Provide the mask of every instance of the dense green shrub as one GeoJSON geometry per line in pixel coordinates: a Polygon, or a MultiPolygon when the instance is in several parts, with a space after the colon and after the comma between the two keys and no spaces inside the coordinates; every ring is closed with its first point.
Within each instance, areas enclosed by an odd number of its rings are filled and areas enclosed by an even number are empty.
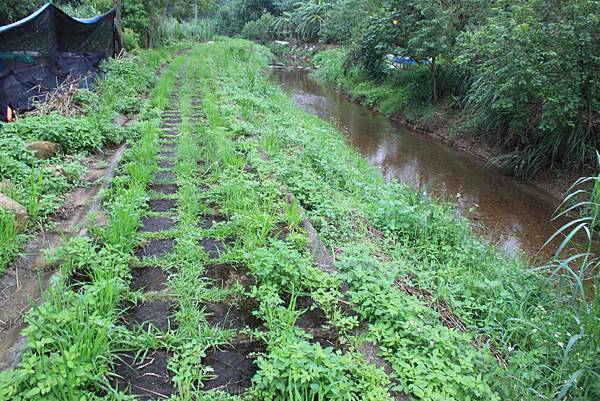
{"type": "Polygon", "coordinates": [[[381,4],[381,0],[340,0],[326,14],[320,30],[320,41],[326,43],[334,43],[351,45],[354,39],[360,37],[368,25],[368,20],[367,16],[372,14],[381,4]]]}
{"type": "Polygon", "coordinates": [[[54,142],[59,144],[64,152],[69,153],[74,153],[84,151],[89,151],[98,149],[102,146],[104,137],[106,133],[96,129],[92,125],[90,119],[85,117],[77,118],[71,118],[56,114],[49,114],[47,115],[34,116],[19,120],[15,123],[6,125],[2,130],[2,134],[14,135],[19,137],[26,141],[41,140],[54,142]]]}
{"type": "Polygon", "coordinates": [[[253,21],[257,21],[265,12],[273,14],[276,12],[276,8],[272,0],[233,0],[225,3],[217,12],[216,19],[217,32],[224,35],[233,36],[240,34],[246,23],[253,21]]]}
{"type": "Polygon", "coordinates": [[[254,21],[250,21],[245,24],[241,32],[241,36],[247,39],[255,40],[265,42],[272,38],[272,32],[274,20],[273,16],[269,13],[264,13],[258,20],[254,21]]]}
{"type": "Polygon", "coordinates": [[[169,18],[165,23],[164,32],[164,39],[165,43],[175,43],[185,41],[195,41],[199,42],[206,41],[212,38],[215,30],[213,21],[207,19],[203,19],[186,21],[179,21],[173,18],[169,18]]]}
{"type": "Polygon", "coordinates": [[[597,56],[600,50],[597,34],[600,27],[600,3],[593,1],[558,3],[550,5],[543,1],[531,0],[523,4],[494,9],[484,26],[477,30],[464,33],[458,60],[463,68],[471,72],[473,79],[467,99],[468,110],[476,121],[481,134],[501,145],[510,153],[499,159],[498,163],[513,174],[528,177],[548,166],[579,167],[594,159],[593,149],[600,145],[600,134],[592,127],[593,111],[600,109],[600,63],[597,56]]]}
{"type": "Polygon", "coordinates": [[[12,179],[25,176],[35,161],[33,153],[25,148],[26,142],[20,137],[12,133],[2,131],[2,135],[0,135],[0,178],[8,178],[12,179]]]}
{"type": "Polygon", "coordinates": [[[2,7],[0,7],[0,26],[8,24],[25,17],[37,8],[41,7],[46,1],[44,0],[7,0],[3,2],[2,7]]]}

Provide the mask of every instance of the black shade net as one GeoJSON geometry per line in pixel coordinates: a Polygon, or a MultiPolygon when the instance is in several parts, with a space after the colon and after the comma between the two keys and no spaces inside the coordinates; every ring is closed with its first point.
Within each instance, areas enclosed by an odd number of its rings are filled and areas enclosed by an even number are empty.
{"type": "MultiPolygon", "coordinates": [[[[115,55],[115,8],[104,15],[89,19],[76,19],[69,16],[51,4],[47,4],[36,12],[17,22],[0,28],[0,108],[4,111],[8,105],[15,110],[28,110],[49,91],[56,88],[67,79],[79,78],[94,75],[102,60],[115,55]]],[[[88,80],[81,80],[82,85],[88,85],[88,80]]]]}

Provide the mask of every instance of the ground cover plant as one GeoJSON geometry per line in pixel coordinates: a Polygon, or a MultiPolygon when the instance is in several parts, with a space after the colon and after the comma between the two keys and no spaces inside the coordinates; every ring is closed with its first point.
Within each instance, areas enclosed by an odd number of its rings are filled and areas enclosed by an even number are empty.
{"type": "Polygon", "coordinates": [[[260,132],[271,160],[270,169],[295,195],[331,249],[341,249],[340,264],[350,280],[349,293],[360,311],[362,301],[367,307],[360,316],[372,323],[371,335],[384,346],[384,354],[396,368],[403,390],[425,399],[470,397],[484,399],[520,397],[533,398],[539,395],[593,399],[598,368],[587,358],[598,337],[590,332],[582,336],[577,316],[567,307],[572,291],[547,291],[553,285],[547,278],[527,269],[521,262],[507,260],[496,250],[474,238],[466,222],[454,216],[450,205],[434,205],[421,195],[397,183],[385,184],[383,179],[352,151],[330,126],[297,110],[290,100],[256,76],[244,71],[246,82],[240,74],[230,80],[232,88],[226,92],[238,105],[244,118],[243,129],[251,134],[260,132]],[[460,324],[445,326],[444,306],[449,307],[460,320],[460,324]],[[446,372],[454,363],[460,374],[455,377],[434,378],[431,371],[446,372]],[[429,333],[430,338],[420,336],[410,339],[413,331],[429,333]],[[366,274],[370,262],[376,267],[377,274],[366,274]],[[372,279],[379,290],[365,290],[372,279]],[[415,340],[423,341],[421,349],[416,346],[415,340]],[[417,367],[410,365],[422,359],[417,367]],[[387,305],[381,311],[377,305],[387,305]],[[481,346],[471,348],[473,342],[481,346]],[[398,305],[398,310],[387,306],[398,305]],[[455,349],[458,354],[447,354],[455,349]]]}
{"type": "MultiPolygon", "coordinates": [[[[266,48],[243,40],[223,39],[194,47],[174,57],[141,107],[138,135],[128,137],[130,146],[110,187],[103,208],[109,223],[92,228],[90,237],[69,241],[59,254],[61,274],[40,305],[27,314],[27,347],[20,367],[0,373],[0,400],[164,399],[179,400],[395,400],[408,398],[425,400],[590,399],[598,398],[597,303],[570,290],[581,288],[565,274],[563,283],[516,260],[511,260],[473,235],[466,221],[456,216],[452,205],[435,202],[398,182],[388,182],[352,149],[332,125],[306,113],[262,75],[272,56],[266,48]],[[314,249],[315,238],[308,227],[316,229],[328,263],[314,249]]],[[[591,233],[597,222],[597,189],[585,203],[566,203],[567,213],[578,211],[591,233]]],[[[591,252],[577,261],[598,264],[591,252]]],[[[556,261],[562,267],[576,261],[556,261]]],[[[12,221],[2,222],[9,232],[12,221]]]]}

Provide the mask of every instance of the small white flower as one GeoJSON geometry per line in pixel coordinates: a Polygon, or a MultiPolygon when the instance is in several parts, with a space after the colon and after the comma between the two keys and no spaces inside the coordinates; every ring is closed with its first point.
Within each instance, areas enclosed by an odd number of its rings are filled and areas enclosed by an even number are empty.
{"type": "Polygon", "coordinates": [[[565,345],[561,342],[558,342],[558,344],[562,349],[564,346],[565,345]]]}

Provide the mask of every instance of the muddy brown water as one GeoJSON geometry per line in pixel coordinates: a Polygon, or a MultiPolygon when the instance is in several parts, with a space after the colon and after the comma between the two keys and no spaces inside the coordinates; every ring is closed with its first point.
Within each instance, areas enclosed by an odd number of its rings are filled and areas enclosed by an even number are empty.
{"type": "Polygon", "coordinates": [[[477,232],[481,233],[491,242],[495,243],[507,254],[513,256],[523,253],[529,256],[547,256],[550,250],[539,253],[541,247],[558,227],[557,223],[551,220],[558,203],[552,196],[532,186],[506,176],[482,162],[464,153],[449,147],[423,134],[412,131],[380,114],[349,100],[338,92],[323,85],[311,78],[307,70],[284,69],[271,71],[270,78],[292,96],[298,106],[304,110],[334,123],[339,130],[345,134],[349,141],[372,165],[378,167],[387,180],[396,179],[417,188],[425,188],[435,196],[456,203],[458,212],[470,219],[477,232]]]}

